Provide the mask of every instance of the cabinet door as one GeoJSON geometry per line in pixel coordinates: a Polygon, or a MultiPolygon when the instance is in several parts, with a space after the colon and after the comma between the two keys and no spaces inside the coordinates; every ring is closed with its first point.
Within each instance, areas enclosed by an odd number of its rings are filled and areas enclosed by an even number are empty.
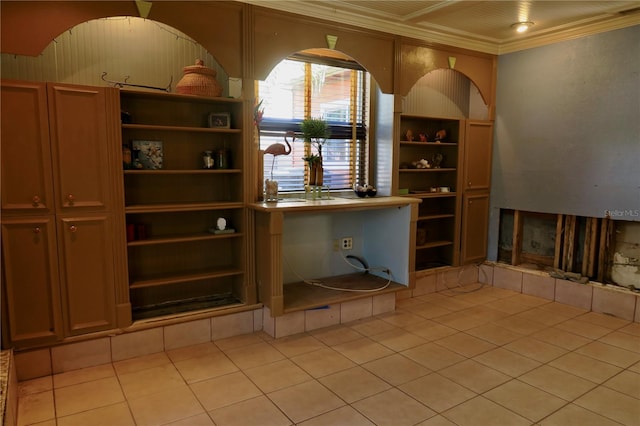
{"type": "Polygon", "coordinates": [[[488,121],[468,121],[466,126],[465,135],[464,164],[464,185],[466,190],[489,190],[490,186],[492,155],[493,123],[488,121]]]}
{"type": "Polygon", "coordinates": [[[2,214],[31,213],[40,215],[53,213],[53,191],[48,119],[46,86],[42,83],[16,82],[4,80],[1,85],[1,149],[2,161],[1,172],[2,192],[2,214]]]}
{"type": "Polygon", "coordinates": [[[114,268],[113,260],[112,229],[110,219],[104,215],[89,215],[91,216],[58,217],[58,244],[61,282],[62,282],[62,302],[66,335],[74,335],[113,328],[115,321],[114,268]]]}
{"type": "Polygon", "coordinates": [[[5,346],[24,346],[52,342],[62,338],[62,322],[60,304],[60,292],[58,274],[58,265],[56,253],[56,239],[55,222],[53,216],[20,218],[5,218],[2,222],[2,243],[3,297],[4,301],[3,312],[4,334],[3,338],[5,346]]]}
{"type": "Polygon", "coordinates": [[[488,234],[489,196],[488,192],[470,195],[466,193],[463,197],[462,220],[461,253],[460,260],[462,264],[482,261],[486,259],[487,252],[488,234]]]}
{"type": "Polygon", "coordinates": [[[97,210],[106,210],[109,205],[109,178],[107,112],[105,88],[49,84],[48,95],[54,177],[58,212],[67,212],[79,208],[97,210]]]}

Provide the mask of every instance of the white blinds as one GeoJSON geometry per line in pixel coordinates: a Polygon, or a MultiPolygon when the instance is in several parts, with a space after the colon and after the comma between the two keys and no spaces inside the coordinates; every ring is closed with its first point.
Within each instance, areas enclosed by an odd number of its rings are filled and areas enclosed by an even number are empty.
{"type": "MultiPolygon", "coordinates": [[[[281,62],[264,81],[259,82],[259,97],[263,102],[264,114],[261,126],[260,145],[262,150],[274,143],[285,143],[284,136],[289,129],[299,134],[299,122],[305,118],[321,118],[328,122],[332,135],[323,148],[324,184],[333,189],[351,188],[354,182],[361,182],[366,174],[367,149],[365,121],[368,85],[365,71],[340,66],[305,62],[287,59],[281,62]]],[[[264,156],[264,177],[279,181],[279,191],[290,191],[303,190],[306,163],[301,159],[309,152],[300,136],[291,146],[291,154],[274,157],[268,154],[264,156]]]]}

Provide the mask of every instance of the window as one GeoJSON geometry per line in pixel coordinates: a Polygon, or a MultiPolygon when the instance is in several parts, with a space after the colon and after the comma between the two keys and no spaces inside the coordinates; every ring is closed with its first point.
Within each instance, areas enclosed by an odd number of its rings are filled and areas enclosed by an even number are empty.
{"type": "MultiPolygon", "coordinates": [[[[264,115],[260,127],[260,148],[265,149],[273,143],[285,143],[285,135],[288,130],[299,134],[300,122],[306,118],[321,118],[328,122],[331,135],[323,147],[324,185],[336,190],[352,188],[353,184],[367,181],[368,148],[366,126],[366,105],[369,99],[369,76],[359,65],[351,61],[334,60],[321,62],[320,58],[295,56],[283,61],[275,67],[266,80],[258,82],[258,98],[263,101],[264,115]]],[[[306,162],[301,159],[309,154],[309,148],[298,135],[294,142],[288,138],[291,149],[290,155],[273,156],[269,154],[264,155],[264,178],[278,180],[280,192],[304,190],[305,177],[308,172],[306,162]]]]}

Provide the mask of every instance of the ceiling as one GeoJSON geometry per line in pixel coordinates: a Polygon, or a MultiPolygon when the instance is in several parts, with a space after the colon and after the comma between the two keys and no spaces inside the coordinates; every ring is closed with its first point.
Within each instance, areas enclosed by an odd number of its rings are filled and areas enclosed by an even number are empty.
{"type": "Polygon", "coordinates": [[[478,1],[456,0],[436,1],[408,0],[243,0],[247,3],[366,28],[422,40],[494,54],[503,54],[597,33],[640,24],[640,1],[478,1]],[[518,21],[531,21],[535,24],[524,34],[517,33],[511,26],[518,21]]]}

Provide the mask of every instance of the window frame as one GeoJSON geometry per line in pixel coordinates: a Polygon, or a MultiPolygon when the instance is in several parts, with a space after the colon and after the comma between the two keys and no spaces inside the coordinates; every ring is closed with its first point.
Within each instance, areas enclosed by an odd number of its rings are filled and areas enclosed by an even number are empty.
{"type": "MultiPolygon", "coordinates": [[[[306,118],[311,118],[311,86],[310,71],[312,64],[325,65],[336,67],[351,71],[350,78],[349,121],[340,121],[326,120],[331,130],[331,138],[327,141],[328,145],[335,144],[342,145],[349,156],[349,160],[343,163],[348,173],[347,183],[343,178],[341,186],[334,189],[338,192],[350,190],[355,184],[361,184],[368,181],[371,155],[370,150],[369,118],[372,83],[371,75],[361,66],[354,61],[298,53],[282,60],[303,62],[305,66],[304,97],[304,114],[306,118]]],[[[291,131],[296,134],[296,144],[301,140],[300,131],[300,122],[304,119],[300,118],[285,119],[269,117],[266,110],[258,128],[260,149],[267,146],[262,138],[270,138],[279,142],[283,141],[286,132],[291,131]]],[[[306,179],[309,172],[308,164],[303,162],[303,176],[298,186],[293,188],[286,188],[292,181],[287,181],[279,191],[280,193],[291,194],[304,191],[306,179]]],[[[276,160],[270,156],[263,155],[263,167],[262,180],[270,178],[270,171],[276,160]]],[[[256,81],[256,99],[263,99],[260,94],[260,85],[263,81],[256,81]]],[[[282,166],[282,170],[300,170],[298,165],[288,168],[282,166]]],[[[310,153],[309,144],[305,144],[305,156],[310,153]]]]}

